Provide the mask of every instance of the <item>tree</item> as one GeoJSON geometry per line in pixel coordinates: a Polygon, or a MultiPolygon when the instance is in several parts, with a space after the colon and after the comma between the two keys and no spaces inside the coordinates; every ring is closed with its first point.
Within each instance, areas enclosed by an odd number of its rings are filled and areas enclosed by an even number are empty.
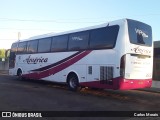
{"type": "Polygon", "coordinates": [[[5,50],[5,58],[8,59],[10,55],[10,49],[6,49],[8,50],[5,50]]]}
{"type": "Polygon", "coordinates": [[[5,49],[0,49],[0,58],[5,58],[5,49]]]}

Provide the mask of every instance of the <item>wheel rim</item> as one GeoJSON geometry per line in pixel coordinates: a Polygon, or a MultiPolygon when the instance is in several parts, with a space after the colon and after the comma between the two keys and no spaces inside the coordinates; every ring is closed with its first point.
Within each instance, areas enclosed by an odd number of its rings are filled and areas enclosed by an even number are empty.
{"type": "Polygon", "coordinates": [[[69,83],[70,87],[74,89],[75,88],[77,87],[77,83],[75,78],[74,77],[70,79],[69,83]]]}

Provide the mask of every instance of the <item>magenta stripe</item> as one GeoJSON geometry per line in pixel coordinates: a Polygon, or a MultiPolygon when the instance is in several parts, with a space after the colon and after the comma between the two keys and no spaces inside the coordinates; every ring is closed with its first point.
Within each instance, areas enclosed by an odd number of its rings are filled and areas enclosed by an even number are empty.
{"type": "Polygon", "coordinates": [[[81,51],[82,52],[78,52],[68,57],[57,62],[44,67],[43,67],[36,69],[30,71],[38,71],[36,72],[40,71],[38,72],[43,71],[44,71],[48,69],[50,69],[68,60],[81,53],[83,52],[81,51]]]}
{"type": "Polygon", "coordinates": [[[86,51],[85,51],[77,55],[62,63],[60,63],[57,65],[47,70],[42,71],[38,72],[31,73],[23,75],[24,77],[36,79],[40,79],[46,77],[47,77],[54,74],[59,72],[70,66],[78,61],[83,58],[91,52],[90,50],[86,51]]]}

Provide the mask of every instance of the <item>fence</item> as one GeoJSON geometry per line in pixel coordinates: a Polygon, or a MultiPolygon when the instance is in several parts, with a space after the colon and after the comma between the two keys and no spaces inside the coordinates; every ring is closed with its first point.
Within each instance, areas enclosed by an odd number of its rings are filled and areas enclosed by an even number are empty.
{"type": "Polygon", "coordinates": [[[5,70],[3,71],[9,70],[9,60],[5,60],[7,61],[0,61],[0,70],[5,70]]]}

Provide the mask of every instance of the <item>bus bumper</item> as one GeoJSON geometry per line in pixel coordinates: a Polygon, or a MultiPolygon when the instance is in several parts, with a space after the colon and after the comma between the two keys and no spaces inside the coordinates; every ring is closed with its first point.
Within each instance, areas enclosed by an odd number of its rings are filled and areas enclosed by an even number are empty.
{"type": "Polygon", "coordinates": [[[145,88],[150,88],[152,84],[152,79],[139,79],[141,80],[135,79],[129,79],[119,78],[119,89],[122,90],[134,89],[145,88]]]}
{"type": "Polygon", "coordinates": [[[107,89],[122,90],[138,89],[141,88],[150,88],[152,84],[152,79],[140,79],[142,80],[134,79],[125,79],[121,77],[116,77],[118,78],[115,78],[111,81],[113,81],[112,84],[106,84],[107,82],[102,84],[100,81],[96,81],[82,82],[79,84],[82,86],[89,87],[98,88],[107,89]]]}

